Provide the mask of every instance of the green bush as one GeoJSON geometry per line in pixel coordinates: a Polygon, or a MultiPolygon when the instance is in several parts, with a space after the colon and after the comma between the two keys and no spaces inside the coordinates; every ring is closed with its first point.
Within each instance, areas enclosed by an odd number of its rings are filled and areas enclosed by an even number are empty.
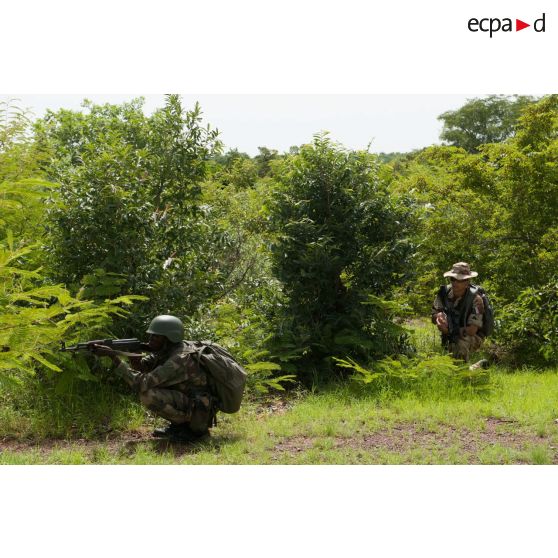
{"type": "Polygon", "coordinates": [[[339,366],[352,371],[351,381],[365,391],[390,396],[399,396],[407,392],[431,398],[446,398],[450,396],[462,397],[468,394],[485,394],[490,388],[490,376],[488,370],[482,369],[471,371],[464,362],[457,361],[446,355],[436,355],[411,358],[403,356],[396,358],[387,357],[365,367],[352,359],[336,359],[339,366]]]}
{"type": "Polygon", "coordinates": [[[556,276],[552,281],[540,288],[529,288],[520,293],[517,300],[505,306],[498,315],[500,324],[498,340],[497,355],[501,360],[510,364],[551,365],[556,365],[558,361],[558,280],[556,276]]]}
{"type": "MultiPolygon", "coordinates": [[[[469,102],[459,116],[486,124],[487,107],[500,105],[514,110],[505,118],[513,117],[503,129],[504,135],[487,134],[482,145],[477,144],[467,152],[463,148],[440,146],[427,148],[400,164],[390,183],[390,188],[396,192],[409,192],[417,207],[417,226],[412,237],[417,246],[412,265],[415,275],[399,294],[420,317],[427,314],[436,289],[443,282],[442,275],[455,261],[467,261],[479,274],[479,282],[487,291],[494,305],[499,327],[491,338],[494,353],[518,365],[543,359],[546,363],[555,358],[553,325],[538,307],[552,307],[550,299],[558,258],[556,217],[558,213],[558,138],[558,95],[549,95],[536,102],[520,99],[512,105],[501,99],[489,98],[486,103],[469,102]]],[[[501,128],[503,112],[494,122],[501,128]]]]}
{"type": "Polygon", "coordinates": [[[56,281],[64,282],[73,294],[101,270],[108,277],[120,274],[119,294],[143,294],[149,301],[136,307],[134,315],[118,327],[120,335],[141,335],[151,316],[162,313],[172,313],[184,317],[194,314],[200,306],[222,293],[224,280],[230,272],[231,262],[225,257],[231,250],[231,237],[216,221],[202,199],[202,184],[206,176],[209,157],[220,149],[217,131],[202,125],[200,106],[185,111],[178,95],[168,95],[164,106],[149,116],[144,115],[141,99],[119,105],[94,105],[86,101],[82,112],[63,110],[48,113],[35,126],[36,142],[51,154],[44,171],[60,185],[58,198],[49,205],[47,251],[50,257],[50,273],[56,281]]]}
{"type": "Polygon", "coordinates": [[[409,206],[389,195],[378,175],[379,165],[375,157],[365,152],[350,152],[333,143],[324,135],[317,135],[312,144],[303,146],[299,152],[275,167],[278,184],[270,205],[272,228],[276,235],[272,248],[273,271],[282,284],[285,301],[278,314],[276,342],[282,349],[282,357],[295,361],[299,376],[305,381],[324,380],[336,372],[331,356],[349,355],[363,357],[375,357],[400,351],[404,342],[404,332],[393,323],[393,309],[382,300],[395,285],[402,283],[412,246],[408,239],[409,219],[409,206]]]}

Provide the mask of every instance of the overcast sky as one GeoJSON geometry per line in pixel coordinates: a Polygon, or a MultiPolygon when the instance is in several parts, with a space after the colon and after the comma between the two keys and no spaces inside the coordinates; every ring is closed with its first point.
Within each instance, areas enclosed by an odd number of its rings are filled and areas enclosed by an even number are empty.
{"type": "MultiPolygon", "coordinates": [[[[205,122],[219,129],[226,148],[236,148],[251,155],[257,154],[259,145],[285,152],[291,146],[310,142],[314,133],[327,130],[333,139],[352,149],[365,149],[370,142],[372,152],[409,151],[439,142],[441,122],[436,119],[441,113],[458,108],[471,96],[461,95],[219,95],[188,95],[182,95],[186,107],[191,108],[196,100],[200,102],[205,122]]],[[[16,104],[31,109],[38,118],[49,108],[54,110],[65,108],[79,110],[83,99],[88,98],[97,103],[119,103],[140,96],[140,94],[118,95],[46,95],[0,94],[0,101],[16,98],[21,100],[16,104]]],[[[145,107],[147,114],[164,104],[164,95],[142,95],[146,98],[145,107]]]]}

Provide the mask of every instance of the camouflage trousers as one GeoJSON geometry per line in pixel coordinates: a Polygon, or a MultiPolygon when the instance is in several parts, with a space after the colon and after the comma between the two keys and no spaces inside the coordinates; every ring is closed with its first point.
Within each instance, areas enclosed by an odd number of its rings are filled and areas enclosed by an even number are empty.
{"type": "Polygon", "coordinates": [[[448,349],[452,354],[453,357],[457,359],[461,359],[468,363],[471,353],[472,353],[480,349],[484,339],[478,335],[465,335],[454,342],[449,341],[446,345],[448,349]]]}
{"type": "Polygon", "coordinates": [[[169,421],[173,424],[187,424],[193,432],[204,432],[212,426],[214,417],[213,402],[211,396],[207,394],[201,394],[190,397],[178,390],[153,388],[140,393],[140,400],[142,404],[155,414],[169,421]]]}

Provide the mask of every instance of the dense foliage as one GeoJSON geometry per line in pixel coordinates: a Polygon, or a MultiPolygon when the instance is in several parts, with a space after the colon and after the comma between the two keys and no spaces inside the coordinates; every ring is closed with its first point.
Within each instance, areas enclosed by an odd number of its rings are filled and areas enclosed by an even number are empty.
{"type": "Polygon", "coordinates": [[[378,298],[389,293],[392,286],[403,281],[412,245],[408,240],[409,206],[390,195],[378,175],[378,163],[375,157],[365,152],[348,152],[335,145],[325,136],[317,136],[312,144],[302,147],[299,154],[287,158],[277,172],[279,184],[272,205],[272,220],[277,236],[272,249],[274,272],[281,282],[286,299],[278,337],[283,345],[296,348],[306,369],[312,365],[327,369],[330,357],[345,354],[357,355],[362,358],[396,352],[401,349],[402,332],[394,326],[392,317],[378,298]]]}
{"type": "Polygon", "coordinates": [[[39,243],[44,234],[43,223],[46,215],[45,201],[57,195],[54,185],[47,181],[40,169],[44,155],[27,133],[29,121],[24,113],[6,105],[3,109],[4,124],[0,128],[0,209],[2,218],[0,234],[0,381],[16,383],[21,381],[21,374],[56,373],[55,384],[59,388],[77,377],[86,380],[95,379],[82,359],[69,359],[57,350],[62,341],[72,342],[80,337],[109,332],[114,317],[127,315],[122,305],[131,305],[138,297],[130,296],[104,300],[98,303],[74,296],[61,284],[54,284],[41,267],[43,257],[39,243]]]}
{"type": "Polygon", "coordinates": [[[154,313],[174,313],[189,316],[223,289],[223,284],[235,263],[225,258],[231,244],[227,231],[221,230],[203,205],[200,185],[207,172],[207,160],[219,147],[216,130],[202,126],[199,105],[190,111],[184,110],[178,96],[170,95],[164,107],[148,117],[143,114],[141,99],[118,106],[112,105],[97,106],[86,102],[82,113],[65,110],[48,113],[36,126],[37,142],[51,154],[44,172],[59,185],[59,200],[50,207],[47,249],[50,255],[50,272],[76,292],[82,284],[97,287],[91,292],[99,297],[122,292],[149,296],[148,303],[137,310],[134,321],[127,328],[142,328],[154,313]],[[120,274],[124,281],[107,281],[106,274],[120,274]],[[94,285],[99,268],[106,275],[94,285]]]}
{"type": "Polygon", "coordinates": [[[431,147],[417,154],[402,167],[391,185],[395,191],[411,191],[421,209],[419,225],[415,232],[419,248],[415,256],[415,281],[411,286],[409,297],[418,313],[426,314],[429,302],[441,280],[441,272],[456,261],[468,261],[479,273],[479,280],[487,287],[497,303],[499,334],[494,340],[500,345],[494,351],[501,358],[510,358],[515,362],[556,362],[556,344],[552,321],[545,317],[552,305],[548,297],[556,280],[556,265],[558,261],[557,226],[558,204],[558,96],[551,95],[527,106],[518,118],[514,136],[503,142],[483,145],[475,155],[455,147],[431,147]],[[529,334],[533,320],[538,323],[536,341],[529,334]],[[538,305],[533,304],[532,293],[549,302],[538,305]]]}

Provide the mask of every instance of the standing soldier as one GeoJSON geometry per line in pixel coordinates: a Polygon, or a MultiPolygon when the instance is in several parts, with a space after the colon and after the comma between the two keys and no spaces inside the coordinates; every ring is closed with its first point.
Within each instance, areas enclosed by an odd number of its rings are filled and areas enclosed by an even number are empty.
{"type": "MultiPolygon", "coordinates": [[[[485,309],[482,297],[471,286],[470,280],[479,274],[471,270],[469,264],[464,262],[459,262],[454,264],[451,270],[445,273],[443,277],[450,277],[451,286],[442,286],[439,291],[434,301],[432,309],[432,321],[438,328],[442,335],[442,344],[455,357],[468,362],[471,354],[480,348],[484,340],[482,329],[485,309]]],[[[471,369],[487,367],[489,362],[483,359],[470,367],[471,369]]]]}
{"type": "Polygon", "coordinates": [[[195,353],[183,340],[184,328],[180,319],[170,315],[160,315],[153,319],[147,331],[149,338],[148,344],[153,353],[145,357],[130,357],[130,364],[121,361],[115,351],[108,347],[96,344],[91,347],[97,356],[110,356],[115,366],[115,373],[124,379],[139,396],[141,403],[155,414],[168,420],[170,424],[164,429],[155,429],[153,436],[169,438],[173,441],[193,441],[209,435],[209,429],[214,423],[216,411],[216,402],[209,389],[206,373],[197,360],[195,353]]]}

